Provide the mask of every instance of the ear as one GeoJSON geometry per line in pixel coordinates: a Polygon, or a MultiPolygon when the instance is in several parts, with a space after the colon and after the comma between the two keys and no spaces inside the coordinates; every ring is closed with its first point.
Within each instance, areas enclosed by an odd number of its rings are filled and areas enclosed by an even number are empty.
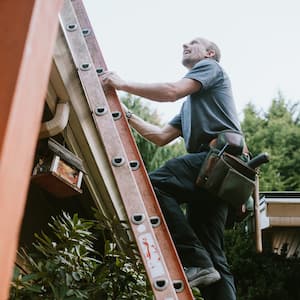
{"type": "Polygon", "coordinates": [[[208,49],[206,52],[206,53],[205,57],[210,58],[215,56],[215,50],[211,49],[208,49]]]}

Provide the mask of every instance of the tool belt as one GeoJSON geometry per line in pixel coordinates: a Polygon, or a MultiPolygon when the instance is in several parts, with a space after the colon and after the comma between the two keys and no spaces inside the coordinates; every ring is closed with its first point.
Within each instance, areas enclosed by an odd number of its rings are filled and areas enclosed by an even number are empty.
{"type": "Polygon", "coordinates": [[[248,150],[245,144],[244,139],[241,133],[227,130],[220,133],[217,138],[210,142],[210,150],[201,168],[196,181],[196,185],[208,191],[234,207],[239,207],[247,201],[253,192],[255,186],[256,170],[249,167],[245,161],[240,157],[244,156],[248,156],[248,150]]]}

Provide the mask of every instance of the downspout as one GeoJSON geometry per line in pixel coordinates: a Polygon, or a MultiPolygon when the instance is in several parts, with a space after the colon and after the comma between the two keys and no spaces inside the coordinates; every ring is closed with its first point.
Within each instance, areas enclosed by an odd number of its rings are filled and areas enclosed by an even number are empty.
{"type": "Polygon", "coordinates": [[[64,130],[67,125],[69,119],[70,111],[70,106],[68,102],[64,101],[59,101],[56,106],[56,109],[54,117],[50,120],[46,122],[42,123],[40,130],[39,136],[39,140],[40,139],[51,137],[56,135],[64,130]]]}
{"type": "Polygon", "coordinates": [[[262,235],[260,219],[261,217],[260,212],[260,208],[259,189],[259,180],[257,176],[254,192],[254,211],[255,229],[256,252],[261,253],[263,251],[262,242],[262,235]]]}

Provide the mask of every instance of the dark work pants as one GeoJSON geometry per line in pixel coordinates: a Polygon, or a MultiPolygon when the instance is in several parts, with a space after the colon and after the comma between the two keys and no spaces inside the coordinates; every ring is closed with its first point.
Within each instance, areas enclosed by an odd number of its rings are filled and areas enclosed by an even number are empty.
{"type": "Polygon", "coordinates": [[[170,160],[162,167],[149,174],[154,190],[156,194],[173,240],[182,263],[184,267],[199,266],[205,268],[214,266],[220,273],[222,278],[216,283],[201,290],[206,300],[235,300],[235,289],[233,277],[230,273],[224,252],[223,238],[228,209],[227,205],[223,203],[218,199],[212,196],[205,191],[195,187],[195,181],[201,166],[208,152],[201,152],[182,156],[170,160]],[[183,214],[180,204],[187,203],[187,216],[183,214]]]}

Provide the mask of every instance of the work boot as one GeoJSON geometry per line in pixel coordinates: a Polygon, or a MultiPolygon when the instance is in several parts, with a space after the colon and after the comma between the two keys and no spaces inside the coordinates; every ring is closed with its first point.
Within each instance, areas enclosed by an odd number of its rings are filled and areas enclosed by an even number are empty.
{"type": "Polygon", "coordinates": [[[185,267],[184,270],[188,280],[190,287],[203,286],[207,286],[219,280],[220,280],[221,277],[219,273],[215,268],[211,267],[207,268],[195,267],[185,267]]]}

